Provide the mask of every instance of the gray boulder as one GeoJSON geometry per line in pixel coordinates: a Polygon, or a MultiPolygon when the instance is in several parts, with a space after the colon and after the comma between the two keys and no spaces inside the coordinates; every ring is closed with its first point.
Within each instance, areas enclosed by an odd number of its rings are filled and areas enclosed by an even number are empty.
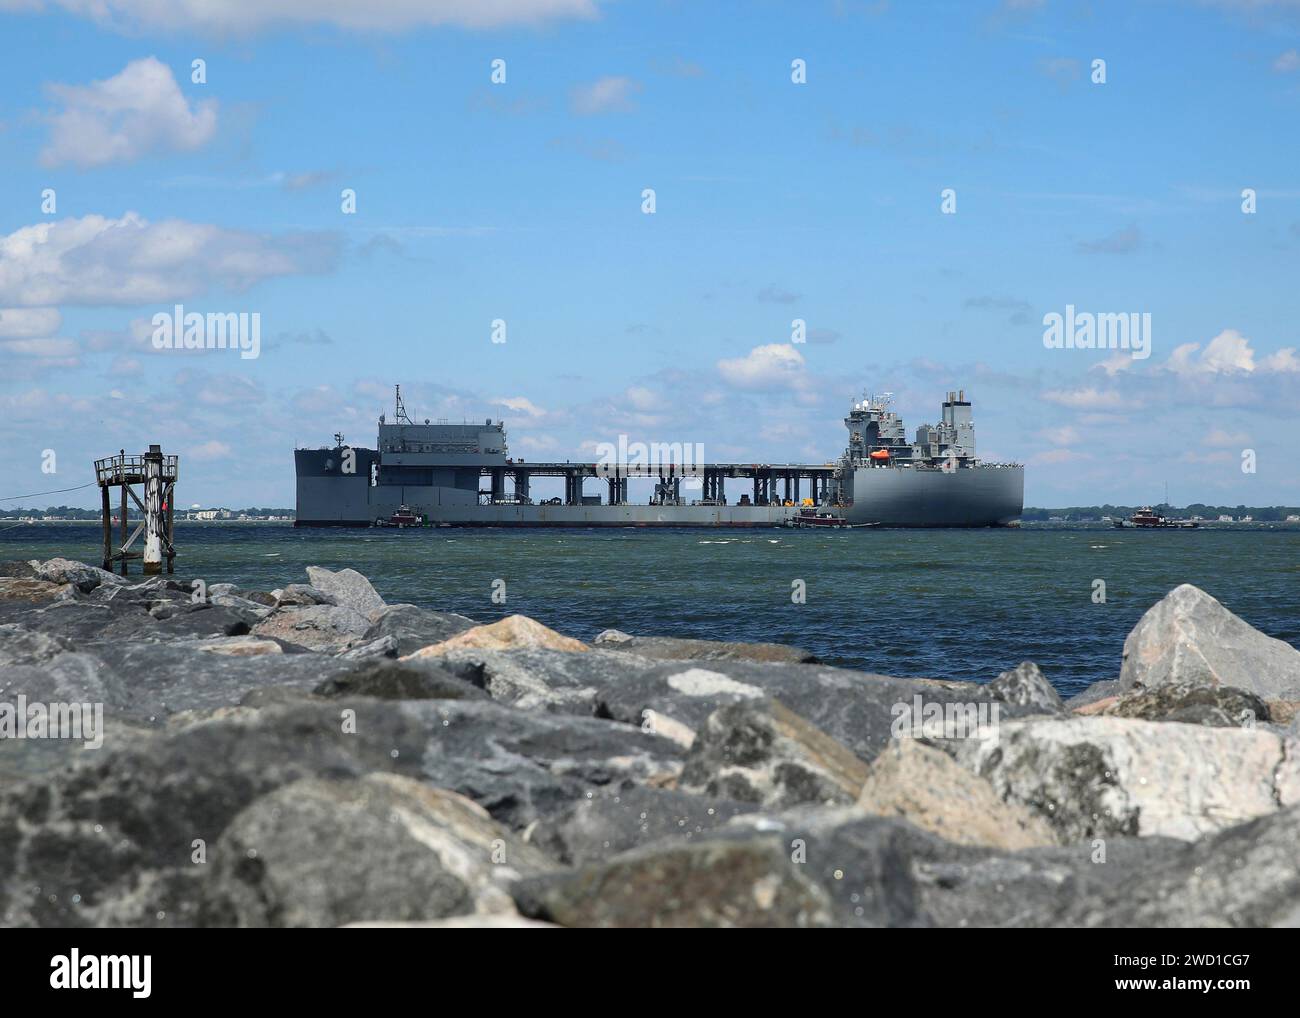
{"type": "Polygon", "coordinates": [[[337,605],[341,603],[332,595],[310,584],[302,584],[292,583],[282,588],[276,598],[277,606],[337,605]]]}
{"type": "Polygon", "coordinates": [[[396,659],[398,655],[398,645],[396,639],[388,634],[372,639],[367,639],[336,655],[340,660],[355,661],[374,659],[396,659]]]}
{"type": "Polygon", "coordinates": [[[682,791],[624,783],[615,788],[603,789],[539,820],[528,832],[528,841],[553,858],[568,865],[605,861],[623,852],[663,840],[692,841],[719,827],[734,817],[755,810],[754,804],[699,796],[682,791]]]}
{"type": "Polygon", "coordinates": [[[638,928],[824,927],[834,924],[831,902],[823,888],[790,863],[786,847],[775,837],[717,839],[636,849],[602,863],[589,864],[572,873],[536,878],[516,884],[513,892],[521,914],[571,927],[638,928]]]}
{"type": "Polygon", "coordinates": [[[316,695],[332,698],[352,696],[365,696],[391,700],[444,699],[488,700],[488,696],[480,688],[440,668],[389,661],[376,661],[357,667],[325,681],[314,690],[316,695]]]}
{"type": "Polygon", "coordinates": [[[202,883],[212,871],[191,861],[197,839],[211,850],[237,815],[260,797],[302,778],[350,779],[374,772],[393,772],[470,797],[515,831],[602,788],[625,781],[663,785],[675,779],[680,770],[679,752],[672,744],[606,721],[517,711],[488,702],[441,700],[390,702],[360,697],[346,700],[296,702],[230,712],[155,735],[146,732],[106,742],[104,751],[84,753],[76,767],[0,786],[0,920],[9,926],[192,925],[202,922],[202,883]]]}
{"type": "Polygon", "coordinates": [[[1002,723],[996,740],[968,740],[952,745],[957,761],[989,781],[1001,798],[1022,804],[1049,820],[1063,841],[1122,835],[1160,835],[1190,840],[1300,802],[1300,748],[1264,730],[1230,729],[1105,717],[1064,720],[1032,719],[1002,723]]]}
{"type": "Polygon", "coordinates": [[[255,625],[251,631],[258,636],[276,638],[307,649],[327,653],[338,653],[365,642],[371,624],[364,615],[350,607],[339,605],[313,605],[301,607],[281,607],[255,625]]]}
{"type": "Polygon", "coordinates": [[[494,821],[479,807],[460,796],[393,774],[371,774],[354,781],[307,779],[289,784],[253,802],[234,818],[213,847],[210,861],[213,871],[204,886],[202,918],[205,925],[252,927],[323,927],[364,920],[424,920],[471,914],[514,914],[513,902],[506,889],[510,882],[551,867],[545,857],[494,821]]]}
{"type": "Polygon", "coordinates": [[[1055,844],[1058,840],[1048,820],[1019,803],[1003,801],[987,781],[962,767],[945,752],[910,738],[896,740],[871,763],[856,805],[874,815],[901,818],[946,840],[962,844],[983,845],[1009,850],[1055,844]]]}
{"type": "Polygon", "coordinates": [[[594,644],[604,649],[628,652],[656,660],[739,660],[791,664],[820,663],[816,656],[802,649],[771,643],[743,643],[658,636],[633,636],[611,628],[602,632],[594,639],[594,644]]]}
{"type": "Polygon", "coordinates": [[[1209,686],[1180,683],[1166,683],[1152,688],[1136,687],[1118,698],[1101,712],[1108,716],[1177,722],[1218,727],[1251,727],[1257,723],[1271,721],[1270,707],[1257,696],[1245,690],[1224,686],[1209,686]]]}
{"type": "Polygon", "coordinates": [[[1119,684],[1123,691],[1139,686],[1150,688],[1165,684],[1227,686],[1243,689],[1265,700],[1300,700],[1300,651],[1283,641],[1265,635],[1228,610],[1212,596],[1189,583],[1177,587],[1144,614],[1125,641],[1119,684]]]}
{"type": "Polygon", "coordinates": [[[989,692],[1004,703],[1036,708],[1043,714],[1064,714],[1065,708],[1062,699],[1037,665],[1032,662],[1023,662],[1015,668],[1002,673],[988,685],[989,692]]]}
{"type": "Polygon", "coordinates": [[[366,636],[369,641],[390,635],[396,641],[398,656],[405,656],[425,647],[443,642],[451,637],[475,627],[476,623],[458,614],[437,612],[410,604],[397,604],[369,613],[372,625],[366,636]]]}
{"type": "Polygon", "coordinates": [[[746,700],[720,708],[706,719],[688,753],[679,784],[679,788],[777,809],[807,803],[835,805],[856,802],[867,775],[866,765],[849,750],[776,701],[767,698],[746,700]]]}
{"type": "Polygon", "coordinates": [[[85,594],[102,585],[118,586],[128,584],[128,579],[94,566],[64,558],[56,558],[44,561],[34,561],[30,562],[35,578],[56,584],[70,583],[85,594]]]}
{"type": "Polygon", "coordinates": [[[308,566],[307,571],[310,585],[333,597],[338,605],[348,607],[363,615],[383,609],[386,605],[365,576],[351,568],[335,571],[316,566],[308,566]]]}

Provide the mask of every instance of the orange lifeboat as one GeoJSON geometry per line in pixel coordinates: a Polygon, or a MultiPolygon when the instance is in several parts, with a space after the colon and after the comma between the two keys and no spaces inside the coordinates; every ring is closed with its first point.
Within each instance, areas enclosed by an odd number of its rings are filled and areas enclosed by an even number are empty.
{"type": "Polygon", "coordinates": [[[886,461],[890,459],[890,454],[886,449],[873,450],[869,455],[872,460],[881,461],[886,461]]]}

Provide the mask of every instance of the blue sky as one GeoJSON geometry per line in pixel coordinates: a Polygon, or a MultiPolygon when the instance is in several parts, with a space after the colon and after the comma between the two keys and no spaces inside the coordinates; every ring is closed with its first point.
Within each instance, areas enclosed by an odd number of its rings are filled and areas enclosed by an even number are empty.
{"type": "MultiPolygon", "coordinates": [[[[1158,500],[1250,504],[1300,503],[1295,441],[1300,380],[1297,266],[1300,261],[1300,5],[1283,2],[708,3],[565,0],[307,2],[0,0],[0,463],[2,496],[85,483],[92,458],[158,441],[182,455],[186,503],[292,505],[292,447],[325,443],[336,430],[368,446],[397,381],[416,417],[505,418],[517,456],[586,459],[600,441],[692,442],[714,460],[827,461],[844,447],[843,415],[853,394],[891,390],[909,428],[935,419],[944,391],[963,386],[974,400],[981,455],[1026,463],[1026,503],[1044,505],[1158,500]],[[197,312],[260,312],[262,355],[153,349],[150,317],[178,302],[197,312]],[[1066,309],[1152,315],[1151,356],[1043,346],[1043,316],[1066,309]],[[808,343],[791,344],[793,319],[807,322],[808,343]],[[506,321],[507,342],[491,343],[492,320],[506,321]],[[356,191],[356,214],[341,212],[343,189],[356,191]],[[791,81],[792,60],[806,61],[806,84],[791,81]],[[943,189],[956,191],[956,214],[941,211],[943,189]],[[644,188],[656,191],[655,214],[641,212],[644,188]],[[193,60],[206,60],[206,84],[192,81],[193,60]],[[1244,188],[1255,189],[1256,212],[1242,213],[1244,188]],[[490,81],[495,59],[505,60],[506,82],[490,81]]],[[[29,502],[93,504],[93,490],[29,502]]]]}

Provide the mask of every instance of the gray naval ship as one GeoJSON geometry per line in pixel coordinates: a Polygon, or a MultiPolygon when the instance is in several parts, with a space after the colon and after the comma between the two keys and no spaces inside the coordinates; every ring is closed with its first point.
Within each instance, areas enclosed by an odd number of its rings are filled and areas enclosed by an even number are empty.
{"type": "Polygon", "coordinates": [[[296,526],[770,527],[787,525],[814,515],[854,525],[896,527],[988,527],[1014,524],[1023,509],[1023,466],[1012,463],[987,463],[977,460],[971,406],[963,391],[947,392],[938,425],[921,425],[909,443],[900,417],[890,409],[890,394],[855,401],[844,421],[849,433],[849,446],[836,461],[818,464],[696,463],[680,444],[632,447],[639,455],[607,457],[598,462],[529,462],[509,456],[504,423],[488,418],[481,423],[415,422],[407,413],[398,387],[393,421],[379,417],[377,449],[352,446],[336,433],[333,446],[296,449],[297,501],[296,526]],[[531,482],[538,477],[563,478],[564,496],[535,501],[531,482]],[[633,504],[627,495],[631,478],[650,480],[649,500],[633,504]]]}

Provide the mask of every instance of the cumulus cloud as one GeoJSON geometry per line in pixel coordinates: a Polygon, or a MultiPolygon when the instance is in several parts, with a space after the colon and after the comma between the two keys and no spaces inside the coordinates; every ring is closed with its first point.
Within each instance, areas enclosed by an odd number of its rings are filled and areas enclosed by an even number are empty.
{"type": "Polygon", "coordinates": [[[605,76],[591,83],[575,87],[571,92],[571,106],[574,112],[580,115],[591,115],[615,112],[631,112],[635,107],[632,96],[643,88],[639,82],[624,76],[605,76]]]}
{"type": "Polygon", "coordinates": [[[513,412],[536,418],[545,416],[546,411],[522,396],[496,398],[492,401],[494,405],[504,406],[513,412]]]}
{"type": "Polygon", "coordinates": [[[62,317],[58,310],[53,308],[0,308],[0,340],[32,339],[49,336],[58,331],[62,323],[62,317]]]}
{"type": "Polygon", "coordinates": [[[804,358],[795,347],[789,344],[776,343],[756,347],[743,357],[717,361],[717,368],[724,381],[735,388],[758,391],[766,391],[787,388],[802,388],[806,383],[804,358]]]}
{"type": "Polygon", "coordinates": [[[1233,328],[1218,333],[1201,351],[1201,344],[1192,342],[1178,346],[1163,365],[1165,369],[1184,376],[1223,375],[1265,373],[1288,373],[1300,371],[1300,362],[1293,347],[1282,348],[1273,354],[1258,359],[1249,339],[1233,328]]]}
{"type": "Polygon", "coordinates": [[[184,456],[202,461],[207,461],[226,458],[231,455],[232,449],[228,444],[214,439],[189,448],[184,451],[184,456]]]}
{"type": "Polygon", "coordinates": [[[475,30],[522,24],[537,24],[551,20],[595,17],[598,12],[597,0],[368,0],[362,4],[352,0],[266,0],[238,3],[224,0],[25,0],[26,7],[43,10],[62,9],[119,29],[207,30],[215,34],[246,33],[267,28],[309,24],[325,24],[347,29],[394,31],[420,27],[451,25],[475,30]]]}
{"type": "Polygon", "coordinates": [[[1132,409],[1132,402],[1115,390],[1102,390],[1092,387],[1070,390],[1046,390],[1041,397],[1050,402],[1074,409],[1093,410],[1132,409]]]}
{"type": "Polygon", "coordinates": [[[0,239],[0,303],[34,307],[68,304],[93,305],[132,305],[179,300],[222,286],[239,292],[272,277],[328,271],[334,267],[340,246],[336,235],[323,233],[274,236],[173,219],[151,223],[131,211],[117,219],[94,215],[23,227],[0,239]]]}
{"type": "Polygon", "coordinates": [[[83,86],[60,84],[48,85],[48,90],[63,108],[49,115],[50,139],[40,156],[43,166],[52,167],[70,163],[83,168],[131,162],[151,153],[198,150],[215,136],[217,123],[217,102],[210,99],[190,104],[181,91],[169,67],[152,57],[133,61],[115,76],[83,86]]]}

